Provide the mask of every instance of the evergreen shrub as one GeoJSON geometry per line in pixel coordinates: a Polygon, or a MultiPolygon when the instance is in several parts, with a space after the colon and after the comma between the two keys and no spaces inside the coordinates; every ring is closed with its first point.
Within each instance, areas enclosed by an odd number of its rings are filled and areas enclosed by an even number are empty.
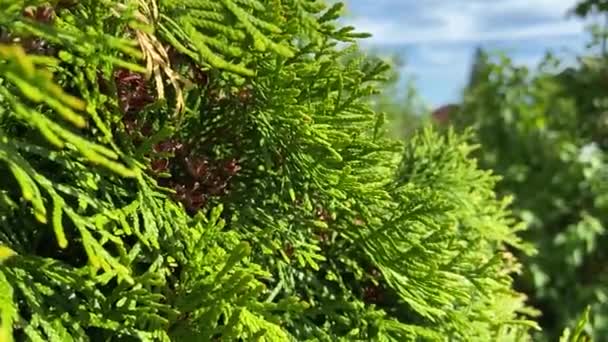
{"type": "Polygon", "coordinates": [[[404,142],[386,137],[384,115],[371,110],[367,98],[381,90],[388,68],[385,63],[358,53],[356,41],[366,36],[337,23],[343,5],[306,0],[94,0],[70,1],[0,0],[0,196],[0,341],[290,341],[405,341],[526,341],[534,324],[523,295],[512,289],[512,274],[521,268],[509,250],[533,251],[516,234],[522,227],[511,217],[507,199],[497,199],[493,189],[498,177],[477,168],[467,136],[424,129],[404,142]]]}

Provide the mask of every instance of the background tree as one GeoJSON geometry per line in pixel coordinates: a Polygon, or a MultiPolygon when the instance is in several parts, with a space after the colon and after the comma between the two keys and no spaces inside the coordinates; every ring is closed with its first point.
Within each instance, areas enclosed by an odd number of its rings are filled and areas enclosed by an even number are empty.
{"type": "Polygon", "coordinates": [[[587,304],[592,304],[593,318],[584,330],[599,341],[608,336],[607,284],[608,256],[602,247],[607,243],[606,230],[608,226],[608,132],[606,86],[608,71],[606,58],[590,49],[587,55],[581,56],[575,66],[565,69],[555,57],[548,55],[538,69],[531,72],[526,68],[514,65],[507,57],[483,55],[477,65],[478,80],[467,91],[460,109],[451,121],[461,128],[473,127],[481,147],[476,155],[482,167],[494,170],[503,177],[497,188],[501,195],[515,196],[515,210],[530,229],[523,235],[537,246],[539,253],[533,256],[522,256],[525,265],[523,277],[518,278],[518,288],[529,294],[532,305],[542,311],[540,323],[544,330],[543,339],[556,340],[564,325],[571,325],[587,304]]]}

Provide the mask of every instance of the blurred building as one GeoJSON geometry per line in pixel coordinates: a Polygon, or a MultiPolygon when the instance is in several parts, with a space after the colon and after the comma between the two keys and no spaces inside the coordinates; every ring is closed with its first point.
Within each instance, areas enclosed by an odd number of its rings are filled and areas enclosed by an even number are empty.
{"type": "Polygon", "coordinates": [[[446,124],[449,122],[450,114],[459,109],[459,105],[457,104],[448,104],[440,107],[436,109],[432,112],[432,117],[434,121],[440,124],[446,124]]]}

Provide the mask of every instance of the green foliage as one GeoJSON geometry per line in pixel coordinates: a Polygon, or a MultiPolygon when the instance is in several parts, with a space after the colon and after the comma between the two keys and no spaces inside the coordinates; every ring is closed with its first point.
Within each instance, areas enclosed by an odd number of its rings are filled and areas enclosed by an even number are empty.
{"type": "Polygon", "coordinates": [[[590,14],[601,13],[608,11],[608,3],[604,0],[582,0],[584,1],[579,1],[576,5],[572,10],[575,15],[582,17],[586,17],[590,15],[590,14]]]}
{"type": "Polygon", "coordinates": [[[589,317],[590,309],[588,306],[587,308],[579,319],[573,332],[568,328],[565,329],[563,334],[560,338],[560,342],[583,342],[590,341],[590,339],[584,336],[583,332],[585,324],[589,321],[589,317]]]}
{"type": "Polygon", "coordinates": [[[540,323],[548,340],[555,340],[563,328],[576,321],[578,313],[591,303],[595,320],[588,322],[587,330],[596,340],[608,335],[606,301],[608,290],[605,274],[607,258],[601,246],[606,245],[608,172],[607,136],[605,82],[607,67],[605,58],[582,57],[578,66],[559,72],[559,61],[549,55],[540,67],[533,73],[523,67],[516,66],[507,58],[492,59],[486,55],[478,66],[477,83],[471,86],[454,121],[460,127],[473,127],[482,148],[477,155],[482,167],[494,170],[504,178],[497,187],[500,194],[515,197],[515,210],[530,229],[524,236],[535,243],[540,253],[522,259],[526,266],[524,274],[518,281],[518,287],[531,296],[531,304],[542,311],[540,323]]]}
{"type": "Polygon", "coordinates": [[[516,234],[522,228],[508,215],[507,202],[494,196],[496,177],[476,167],[467,136],[423,130],[404,143],[384,136],[384,116],[372,110],[369,100],[387,78],[388,64],[362,55],[354,42],[365,35],[335,24],[343,5],[328,7],[317,1],[198,0],[60,1],[48,7],[40,1],[0,1],[0,146],[0,243],[0,338],[4,341],[124,341],[226,341],[353,340],[398,341],[408,340],[525,341],[534,325],[522,295],[513,290],[511,276],[520,266],[507,248],[531,252],[516,234]]]}

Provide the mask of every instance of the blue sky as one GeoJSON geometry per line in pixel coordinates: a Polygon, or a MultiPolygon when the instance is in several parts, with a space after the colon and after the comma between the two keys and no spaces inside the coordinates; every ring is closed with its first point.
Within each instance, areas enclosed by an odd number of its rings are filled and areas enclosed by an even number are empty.
{"type": "Polygon", "coordinates": [[[575,52],[582,50],[588,39],[584,23],[574,18],[566,18],[567,11],[575,5],[576,0],[345,0],[347,5],[346,22],[356,27],[358,31],[372,33],[373,37],[364,41],[363,45],[389,53],[396,53],[403,57],[405,64],[403,71],[406,75],[414,77],[416,86],[424,100],[433,106],[457,100],[468,77],[471,61],[476,46],[507,52],[516,63],[535,66],[549,49],[567,58],[572,58],[575,52]]]}

